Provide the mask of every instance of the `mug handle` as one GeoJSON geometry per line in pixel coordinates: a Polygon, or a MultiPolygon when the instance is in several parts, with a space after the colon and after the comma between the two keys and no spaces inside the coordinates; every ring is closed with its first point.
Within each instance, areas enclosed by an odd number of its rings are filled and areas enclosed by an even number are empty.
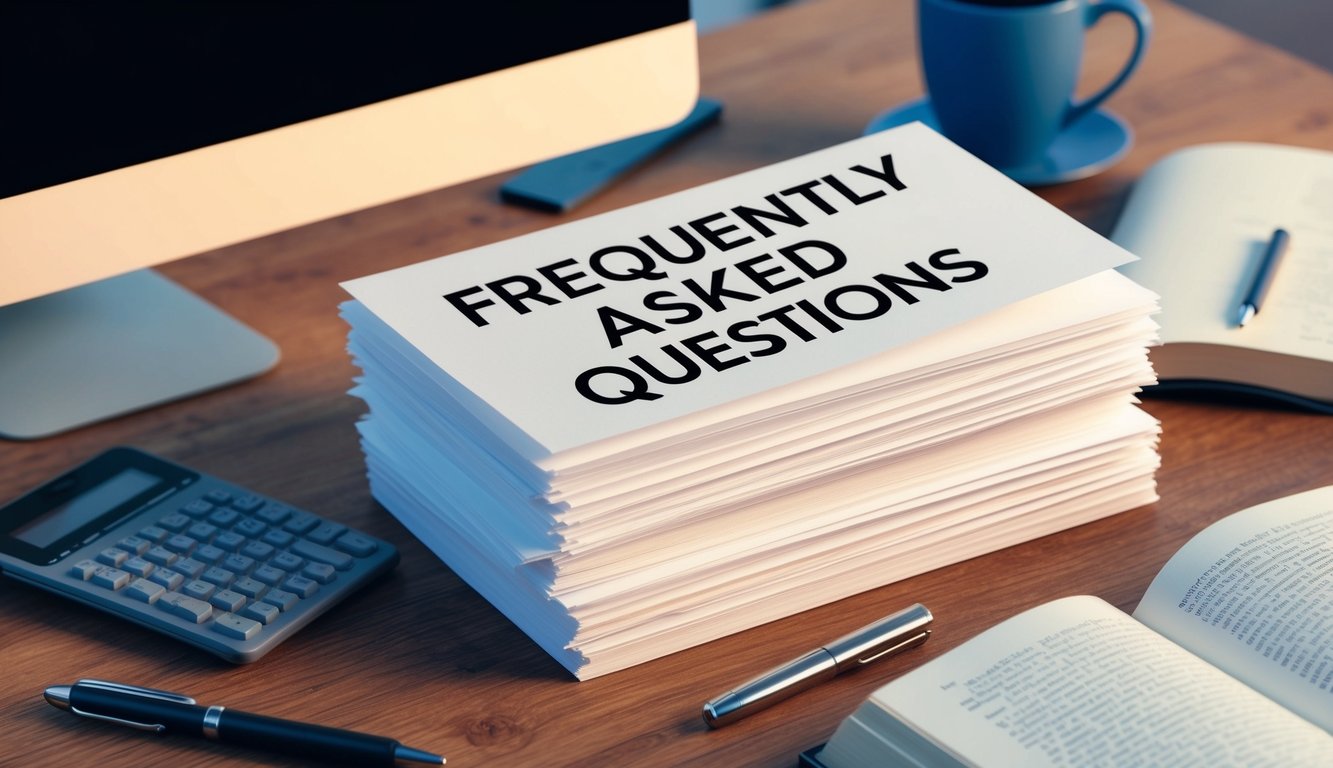
{"type": "Polygon", "coordinates": [[[1150,34],[1152,22],[1150,13],[1140,0],[1093,0],[1087,5],[1084,23],[1085,29],[1090,28],[1106,14],[1116,12],[1123,13],[1129,17],[1134,25],[1136,36],[1134,48],[1128,61],[1117,76],[1099,92],[1076,104],[1071,104],[1064,117],[1064,125],[1068,126],[1089,113],[1121,86],[1136,69],[1144,53],[1150,34]]]}

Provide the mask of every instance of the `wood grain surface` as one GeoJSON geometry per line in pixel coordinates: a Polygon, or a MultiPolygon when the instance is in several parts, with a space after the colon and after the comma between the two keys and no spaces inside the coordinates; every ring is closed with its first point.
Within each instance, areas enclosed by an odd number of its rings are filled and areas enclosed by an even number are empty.
{"type": "MultiPolygon", "coordinates": [[[[0,766],[295,765],[278,757],[181,738],[154,737],[73,717],[41,702],[44,686],[98,677],[188,692],[202,702],[382,734],[447,755],[451,766],[795,765],[797,752],[819,743],[877,686],[1024,608],[1067,594],[1092,593],[1130,611],[1165,559],[1195,531],[1232,511],[1286,494],[1333,483],[1333,419],[1247,403],[1153,400],[1145,407],[1164,423],[1159,503],[879,589],[593,681],[577,683],[410,535],[369,496],[354,428],[363,404],[345,394],[355,372],[344,349],[339,281],[514,236],[661,195],[854,138],[876,112],[922,94],[916,59],[913,4],[907,0],[809,0],[710,35],[702,40],[703,92],[725,103],[724,121],[643,168],[572,215],[552,216],[501,205],[493,177],[168,264],[164,272],[277,341],[285,356],[276,371],[247,383],[39,442],[0,444],[0,496],[7,499],[111,445],[132,444],[369,531],[398,545],[404,558],[396,572],[355,596],[256,664],[234,667],[146,631],[7,580],[0,585],[0,766]],[[723,730],[708,732],[699,717],[702,701],[747,677],[916,600],[936,613],[936,634],[925,647],[840,679],[723,730]]],[[[1210,141],[1251,140],[1333,149],[1333,75],[1163,2],[1150,2],[1157,25],[1142,70],[1107,105],[1134,126],[1137,143],[1124,161],[1094,178],[1039,190],[1040,195],[1102,233],[1108,232],[1134,179],[1174,148],[1210,141]]],[[[1130,25],[1110,17],[1090,35],[1084,91],[1103,83],[1128,55],[1130,25]]]]}

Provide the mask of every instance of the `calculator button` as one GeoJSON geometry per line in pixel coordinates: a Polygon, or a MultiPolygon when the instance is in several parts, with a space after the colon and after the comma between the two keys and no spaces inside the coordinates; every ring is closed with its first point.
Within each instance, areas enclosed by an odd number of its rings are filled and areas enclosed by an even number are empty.
{"type": "Polygon", "coordinates": [[[170,532],[179,533],[191,524],[191,520],[183,514],[178,513],[174,513],[163,518],[157,522],[157,526],[170,532]]]}
{"type": "Polygon", "coordinates": [[[93,574],[91,580],[93,584],[115,591],[124,588],[131,580],[131,575],[124,571],[108,566],[101,566],[93,574]]]}
{"type": "Polygon", "coordinates": [[[334,548],[358,557],[365,557],[374,553],[378,548],[377,542],[363,535],[353,532],[346,532],[334,542],[334,548]]]}
{"type": "Polygon", "coordinates": [[[193,558],[188,558],[175,563],[171,568],[189,579],[198,579],[203,572],[208,568],[208,565],[193,558]]]}
{"type": "Polygon", "coordinates": [[[252,558],[239,554],[230,554],[222,561],[222,567],[237,574],[243,575],[249,572],[254,566],[255,562],[252,558]]]}
{"type": "Polygon", "coordinates": [[[270,586],[274,586],[278,584],[288,575],[286,571],[281,570],[270,565],[263,565],[252,574],[253,578],[261,582],[270,586]]]}
{"type": "Polygon", "coordinates": [[[201,577],[203,580],[224,588],[228,587],[234,581],[235,575],[231,571],[215,566],[206,570],[201,577]]]}
{"type": "Polygon", "coordinates": [[[335,569],[330,565],[322,563],[315,563],[313,562],[306,565],[302,571],[303,575],[322,584],[329,584],[334,580],[336,573],[335,569]]]}
{"type": "Polygon", "coordinates": [[[217,590],[215,585],[199,580],[193,580],[185,585],[181,592],[190,597],[200,600],[208,600],[217,590]]]}
{"type": "Polygon", "coordinates": [[[246,543],[247,539],[243,535],[232,532],[227,532],[220,535],[213,541],[213,545],[219,548],[233,553],[246,543]]]}
{"type": "Polygon", "coordinates": [[[138,532],[137,537],[148,541],[152,544],[159,544],[170,534],[166,530],[157,526],[148,526],[138,532]]]}
{"type": "Polygon", "coordinates": [[[263,602],[255,602],[244,608],[240,613],[244,617],[249,618],[262,624],[270,624],[279,616],[280,612],[276,606],[263,602]]]}
{"type": "Polygon", "coordinates": [[[220,614],[212,624],[214,630],[231,638],[242,640],[248,640],[260,631],[262,625],[251,619],[231,614],[220,614]]]}
{"type": "Polygon", "coordinates": [[[250,577],[246,577],[238,580],[232,585],[231,589],[251,599],[255,599],[262,595],[267,589],[267,585],[262,582],[250,577]]]}
{"type": "Polygon", "coordinates": [[[226,504],[232,499],[232,495],[225,491],[218,489],[214,489],[207,492],[204,498],[215,504],[226,504]]]}
{"type": "Polygon", "coordinates": [[[168,590],[161,585],[144,578],[138,578],[131,583],[124,593],[130,597],[152,605],[157,600],[168,590]]]}
{"type": "Polygon", "coordinates": [[[218,508],[211,514],[207,518],[209,522],[224,528],[234,525],[241,517],[240,513],[230,508],[218,508]]]}
{"type": "Polygon", "coordinates": [[[240,610],[246,604],[247,600],[245,596],[228,588],[215,593],[209,600],[212,605],[224,611],[233,612],[240,610]]]}
{"type": "Polygon", "coordinates": [[[284,612],[292,610],[299,602],[299,596],[281,589],[272,589],[262,598],[263,602],[274,606],[284,612]]]}
{"type": "Polygon", "coordinates": [[[319,525],[320,523],[319,519],[310,514],[297,511],[283,524],[283,529],[294,534],[303,534],[319,525]]]}
{"type": "Polygon", "coordinates": [[[254,518],[247,518],[235,525],[235,531],[249,537],[257,537],[265,532],[268,527],[262,522],[254,518]]]}
{"type": "Polygon", "coordinates": [[[291,553],[319,562],[329,564],[340,570],[349,570],[353,563],[352,558],[346,554],[315,543],[304,540],[297,540],[291,547],[291,553]]]}
{"type": "Polygon", "coordinates": [[[176,590],[184,581],[184,576],[176,572],[162,569],[159,569],[152,572],[149,576],[149,580],[155,583],[161,584],[169,590],[176,590]]]}
{"type": "Polygon", "coordinates": [[[253,559],[260,561],[266,560],[272,556],[275,551],[274,546],[261,541],[250,541],[241,549],[240,554],[253,559]]]}
{"type": "Polygon", "coordinates": [[[159,599],[156,604],[159,608],[181,618],[191,621],[197,624],[207,620],[213,613],[213,607],[206,602],[181,593],[169,592],[159,599]]]}
{"type": "Polygon", "coordinates": [[[190,553],[198,543],[197,541],[184,534],[175,534],[167,539],[163,544],[165,548],[179,554],[186,555],[190,553]]]}
{"type": "Polygon", "coordinates": [[[203,545],[191,555],[195,559],[208,564],[215,564],[228,554],[223,550],[213,545],[203,545]]]}
{"type": "Polygon", "coordinates": [[[128,536],[117,542],[116,546],[135,556],[142,556],[151,546],[150,542],[142,538],[135,536],[128,536]]]}
{"type": "Polygon", "coordinates": [[[180,508],[179,512],[195,519],[202,518],[214,509],[214,505],[202,499],[197,499],[180,508]]]}
{"type": "Polygon", "coordinates": [[[123,550],[109,548],[101,551],[96,557],[97,561],[106,565],[114,567],[119,567],[128,559],[129,554],[123,550]]]}
{"type": "Polygon", "coordinates": [[[269,503],[257,512],[254,513],[254,516],[270,525],[281,525],[291,514],[291,510],[279,504],[269,503]]]}
{"type": "Polygon", "coordinates": [[[337,523],[323,522],[304,536],[319,545],[329,545],[340,535],[347,531],[346,526],[337,523]]]}
{"type": "Polygon", "coordinates": [[[262,537],[262,541],[276,547],[280,548],[289,546],[295,539],[294,535],[286,531],[277,528],[267,531],[262,537]]]}
{"type": "Polygon", "coordinates": [[[149,550],[144,556],[149,561],[161,566],[169,566],[179,560],[179,556],[175,553],[160,546],[156,546],[149,550]]]}
{"type": "Polygon", "coordinates": [[[274,557],[269,564],[277,568],[287,571],[298,571],[305,562],[304,559],[289,552],[283,552],[274,557]]]}
{"type": "Polygon", "coordinates": [[[298,575],[293,575],[283,582],[283,589],[291,592],[303,598],[309,598],[318,591],[319,585],[317,581],[298,575]]]}
{"type": "Polygon", "coordinates": [[[251,494],[240,497],[234,500],[231,505],[234,508],[247,513],[253,512],[264,505],[264,498],[251,494]]]}
{"type": "Polygon", "coordinates": [[[141,578],[149,576],[155,569],[155,565],[140,557],[130,557],[119,567],[141,578]]]}
{"type": "Polygon", "coordinates": [[[186,533],[190,536],[202,542],[206,542],[219,532],[218,528],[210,523],[200,522],[192,525],[187,529],[186,533]]]}
{"type": "Polygon", "coordinates": [[[102,567],[98,562],[90,559],[85,559],[72,566],[68,572],[69,576],[85,581],[91,579],[96,571],[102,567]]]}

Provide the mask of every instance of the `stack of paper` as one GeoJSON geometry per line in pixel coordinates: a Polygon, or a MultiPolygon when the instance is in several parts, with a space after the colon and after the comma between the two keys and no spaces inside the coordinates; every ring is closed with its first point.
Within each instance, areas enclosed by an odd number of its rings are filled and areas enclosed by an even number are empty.
{"type": "Polygon", "coordinates": [[[923,126],[910,125],[641,205],[345,284],[351,352],[364,372],[354,393],[370,405],[360,426],[373,494],[453,569],[579,678],[590,678],[931,569],[1153,501],[1157,424],[1133,406],[1136,388],[1153,381],[1145,350],[1155,337],[1155,296],[1111,269],[1133,258],[923,126]]]}

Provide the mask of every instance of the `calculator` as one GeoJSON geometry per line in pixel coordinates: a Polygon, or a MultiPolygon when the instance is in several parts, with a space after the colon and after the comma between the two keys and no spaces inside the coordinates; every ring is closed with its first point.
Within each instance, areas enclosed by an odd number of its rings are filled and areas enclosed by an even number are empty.
{"type": "Polygon", "coordinates": [[[188,643],[238,664],[254,661],[349,594],[395,566],[400,555],[389,543],[227,482],[131,448],[118,447],[101,454],[0,509],[0,568],[5,575],[100,609],[188,643]]]}

